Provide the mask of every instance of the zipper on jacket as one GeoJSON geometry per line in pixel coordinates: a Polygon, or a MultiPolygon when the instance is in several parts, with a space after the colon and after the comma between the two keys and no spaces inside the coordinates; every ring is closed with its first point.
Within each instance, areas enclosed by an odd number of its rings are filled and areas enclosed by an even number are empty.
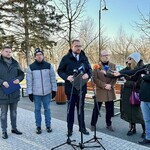
{"type": "Polygon", "coordinates": [[[44,92],[43,81],[42,70],[40,70],[41,76],[42,88],[43,94],[44,96],[44,92]]]}

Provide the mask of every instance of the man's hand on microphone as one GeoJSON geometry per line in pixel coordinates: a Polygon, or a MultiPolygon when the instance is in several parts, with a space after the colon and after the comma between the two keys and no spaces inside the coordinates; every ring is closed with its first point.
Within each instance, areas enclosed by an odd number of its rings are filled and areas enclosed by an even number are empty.
{"type": "Polygon", "coordinates": [[[111,90],[111,84],[105,84],[105,89],[107,90],[111,90]]]}
{"type": "Polygon", "coordinates": [[[101,72],[105,75],[106,75],[106,71],[105,70],[101,70],[101,72]]]}
{"type": "Polygon", "coordinates": [[[74,78],[73,79],[73,75],[71,75],[67,77],[67,81],[68,80],[71,82],[73,82],[74,78]]]}
{"type": "Polygon", "coordinates": [[[82,77],[82,79],[85,79],[89,78],[88,74],[86,72],[82,77]]]}

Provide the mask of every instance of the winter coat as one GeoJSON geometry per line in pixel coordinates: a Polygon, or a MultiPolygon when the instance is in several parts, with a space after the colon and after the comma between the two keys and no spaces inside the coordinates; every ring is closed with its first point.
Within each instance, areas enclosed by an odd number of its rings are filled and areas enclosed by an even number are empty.
{"type": "Polygon", "coordinates": [[[23,80],[24,76],[24,74],[20,67],[18,63],[15,59],[12,58],[12,62],[9,67],[7,65],[5,61],[4,61],[2,56],[0,56],[0,104],[6,104],[15,103],[19,101],[20,99],[20,90],[18,90],[10,94],[6,95],[3,90],[2,87],[4,85],[2,85],[4,81],[8,81],[7,82],[17,79],[19,79],[20,83],[23,80]]]}
{"type": "Polygon", "coordinates": [[[148,65],[145,65],[139,68],[132,70],[123,71],[119,72],[122,74],[120,75],[125,74],[126,74],[130,76],[132,75],[133,76],[137,76],[143,74],[145,75],[142,77],[142,79],[139,92],[140,96],[140,100],[146,102],[150,102],[150,64],[146,64],[148,65]]]}
{"type": "MultiPolygon", "coordinates": [[[[88,59],[83,51],[82,50],[79,56],[79,60],[78,62],[74,56],[73,56],[71,48],[68,53],[63,57],[58,68],[58,73],[60,77],[64,80],[65,80],[65,92],[68,96],[69,95],[71,94],[72,84],[71,82],[67,80],[67,78],[69,75],[73,75],[74,74],[74,70],[78,70],[81,66],[84,66],[83,72],[88,74],[90,79],[91,74],[91,70],[92,70],[90,65],[88,59]]],[[[82,87],[82,91],[83,93],[87,93],[87,86],[85,83],[82,87]]],[[[79,94],[79,90],[78,90],[75,88],[73,88],[73,94],[79,94]]]]}
{"type": "MultiPolygon", "coordinates": [[[[141,77],[139,74],[138,76],[134,76],[130,78],[126,77],[126,82],[124,84],[121,95],[122,95],[120,107],[121,109],[121,119],[122,119],[130,123],[139,123],[143,124],[144,122],[143,117],[140,106],[138,105],[131,105],[129,102],[130,97],[134,86],[136,82],[136,86],[135,89],[138,93],[139,92],[140,86],[142,79],[141,81],[141,77]]],[[[137,69],[138,68],[144,64],[141,62],[137,65],[137,69]]],[[[120,72],[126,72],[124,71],[129,70],[129,68],[125,68],[124,70],[123,68],[123,71],[120,72]]]]}
{"type": "MultiPolygon", "coordinates": [[[[116,79],[108,78],[105,76],[103,72],[102,73],[100,69],[95,69],[93,72],[94,82],[96,85],[96,95],[97,101],[102,102],[112,101],[116,99],[114,86],[116,82],[116,79]],[[105,84],[111,84],[112,89],[110,90],[106,90],[105,88],[105,84]]],[[[109,62],[108,65],[111,70],[115,70],[116,66],[115,68],[115,64],[109,62]]]]}
{"type": "Polygon", "coordinates": [[[44,61],[43,61],[40,63],[35,60],[27,69],[26,79],[27,81],[27,93],[30,94],[42,96],[46,95],[51,93],[51,91],[57,91],[56,75],[52,66],[48,63],[44,61]]]}

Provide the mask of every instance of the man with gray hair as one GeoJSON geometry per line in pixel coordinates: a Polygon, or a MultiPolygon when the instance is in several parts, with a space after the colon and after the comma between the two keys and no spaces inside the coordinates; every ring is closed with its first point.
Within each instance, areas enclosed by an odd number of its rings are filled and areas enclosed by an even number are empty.
{"type": "Polygon", "coordinates": [[[105,74],[105,68],[110,68],[111,70],[115,70],[115,64],[114,64],[109,61],[110,59],[110,55],[108,51],[106,50],[102,50],[100,54],[100,63],[99,61],[100,68],[94,70],[93,73],[93,78],[94,82],[96,85],[96,97],[98,102],[98,106],[96,103],[94,106],[93,112],[91,120],[91,130],[93,131],[95,128],[98,118],[99,109],[100,109],[103,102],[105,102],[106,114],[106,128],[110,131],[114,131],[114,129],[112,127],[112,123],[111,118],[114,114],[114,104],[113,100],[116,99],[115,93],[114,86],[116,82],[116,79],[107,78],[104,74],[105,74]]]}

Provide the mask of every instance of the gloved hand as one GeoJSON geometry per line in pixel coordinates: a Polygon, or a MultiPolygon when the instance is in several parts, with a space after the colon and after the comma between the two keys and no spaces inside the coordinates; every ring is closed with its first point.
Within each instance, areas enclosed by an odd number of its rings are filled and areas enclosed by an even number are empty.
{"type": "Polygon", "coordinates": [[[52,100],[56,95],[56,91],[52,91],[52,100]]]}
{"type": "Polygon", "coordinates": [[[31,101],[32,103],[33,101],[33,94],[29,94],[29,98],[31,101]]]}

